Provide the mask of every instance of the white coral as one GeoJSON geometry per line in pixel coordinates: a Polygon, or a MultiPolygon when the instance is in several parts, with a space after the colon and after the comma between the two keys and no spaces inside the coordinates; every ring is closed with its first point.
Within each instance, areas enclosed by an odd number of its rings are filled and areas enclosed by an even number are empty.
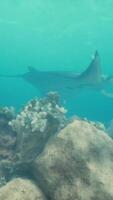
{"type": "Polygon", "coordinates": [[[12,126],[13,130],[26,133],[28,134],[32,132],[32,133],[37,131],[44,132],[47,126],[48,122],[48,120],[55,119],[56,119],[56,121],[59,125],[58,129],[63,127],[65,123],[65,116],[64,114],[68,111],[61,107],[57,104],[55,105],[54,93],[53,93],[46,98],[41,100],[36,100],[36,99],[28,103],[22,111],[17,115],[16,119],[15,119],[10,122],[9,123],[10,126],[12,126]],[[59,120],[59,124],[58,122],[59,120]]]}

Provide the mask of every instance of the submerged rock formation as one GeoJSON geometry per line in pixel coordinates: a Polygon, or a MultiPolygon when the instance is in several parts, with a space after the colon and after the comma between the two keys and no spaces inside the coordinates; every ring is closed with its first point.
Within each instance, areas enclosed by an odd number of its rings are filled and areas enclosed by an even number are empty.
{"type": "Polygon", "coordinates": [[[36,160],[34,166],[33,173],[34,171],[34,177],[36,177],[41,186],[45,192],[49,199],[56,200],[102,200],[112,200],[113,198],[113,140],[104,132],[97,128],[93,124],[86,121],[76,120],[70,124],[56,135],[50,139],[43,152],[36,160]]]}
{"type": "Polygon", "coordinates": [[[7,123],[1,120],[1,124],[5,123],[5,126],[0,126],[0,143],[1,145],[0,150],[2,156],[0,158],[0,181],[1,185],[0,194],[0,199],[5,200],[13,199],[14,200],[40,200],[96,200],[113,200],[113,140],[105,131],[103,124],[89,121],[85,119],[76,118],[68,121],[65,115],[66,111],[59,103],[59,99],[57,93],[49,93],[47,97],[39,100],[33,100],[29,102],[15,118],[14,117],[8,118],[7,123]],[[11,138],[6,141],[6,138],[11,138]],[[33,184],[32,180],[36,181],[33,184]]]}

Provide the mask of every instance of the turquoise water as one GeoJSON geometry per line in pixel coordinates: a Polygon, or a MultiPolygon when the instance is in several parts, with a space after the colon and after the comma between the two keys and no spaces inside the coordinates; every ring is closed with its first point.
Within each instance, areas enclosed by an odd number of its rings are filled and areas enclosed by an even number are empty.
{"type": "MultiPolygon", "coordinates": [[[[19,74],[27,71],[27,66],[31,65],[41,70],[59,71],[60,70],[66,71],[73,70],[76,72],[82,72],[88,65],[95,50],[98,49],[101,59],[103,74],[109,75],[113,75],[113,14],[112,10],[113,6],[113,1],[111,0],[104,1],[100,0],[60,0],[55,1],[49,0],[14,0],[7,0],[0,2],[0,74],[19,74]]],[[[113,99],[101,95],[98,91],[88,90],[83,90],[74,99],[68,97],[65,101],[70,114],[77,114],[83,117],[88,117],[89,119],[102,121],[108,123],[113,117],[113,99]]],[[[38,90],[23,80],[19,79],[0,78],[0,106],[14,106],[18,109],[30,99],[39,95],[38,90]]]]}

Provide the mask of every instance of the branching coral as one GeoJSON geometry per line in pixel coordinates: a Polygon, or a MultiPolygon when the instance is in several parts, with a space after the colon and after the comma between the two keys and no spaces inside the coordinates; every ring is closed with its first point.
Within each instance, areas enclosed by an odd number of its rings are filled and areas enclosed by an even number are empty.
{"type": "Polygon", "coordinates": [[[53,119],[57,121],[59,124],[57,128],[60,129],[64,127],[65,125],[66,120],[65,116],[66,110],[58,105],[58,97],[56,93],[51,93],[53,92],[49,93],[47,97],[43,99],[39,100],[36,99],[29,102],[25,107],[20,114],[17,115],[16,119],[13,120],[8,123],[10,124],[13,129],[13,130],[17,131],[21,129],[23,132],[23,129],[26,133],[26,130],[31,130],[29,131],[33,132],[37,131],[44,132],[47,126],[48,121],[53,119]]]}
{"type": "Polygon", "coordinates": [[[17,132],[17,151],[21,152],[21,157],[23,154],[25,158],[29,156],[32,157],[34,153],[34,152],[38,154],[41,150],[42,149],[44,144],[50,136],[57,132],[67,124],[67,120],[65,116],[66,112],[64,108],[59,105],[59,97],[57,93],[51,92],[46,96],[48,97],[39,100],[35,99],[29,102],[17,116],[15,120],[10,121],[9,124],[13,129],[13,130],[17,132]]]}

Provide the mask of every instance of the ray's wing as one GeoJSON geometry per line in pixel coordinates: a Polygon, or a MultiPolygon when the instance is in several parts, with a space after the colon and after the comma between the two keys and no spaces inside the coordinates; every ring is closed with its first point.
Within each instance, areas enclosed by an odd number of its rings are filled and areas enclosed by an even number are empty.
{"type": "Polygon", "coordinates": [[[94,83],[99,83],[101,80],[101,67],[100,58],[98,53],[96,50],[94,57],[91,62],[87,69],[82,73],[81,74],[79,77],[79,79],[84,80],[82,81],[88,82],[93,84],[94,83]]]}

